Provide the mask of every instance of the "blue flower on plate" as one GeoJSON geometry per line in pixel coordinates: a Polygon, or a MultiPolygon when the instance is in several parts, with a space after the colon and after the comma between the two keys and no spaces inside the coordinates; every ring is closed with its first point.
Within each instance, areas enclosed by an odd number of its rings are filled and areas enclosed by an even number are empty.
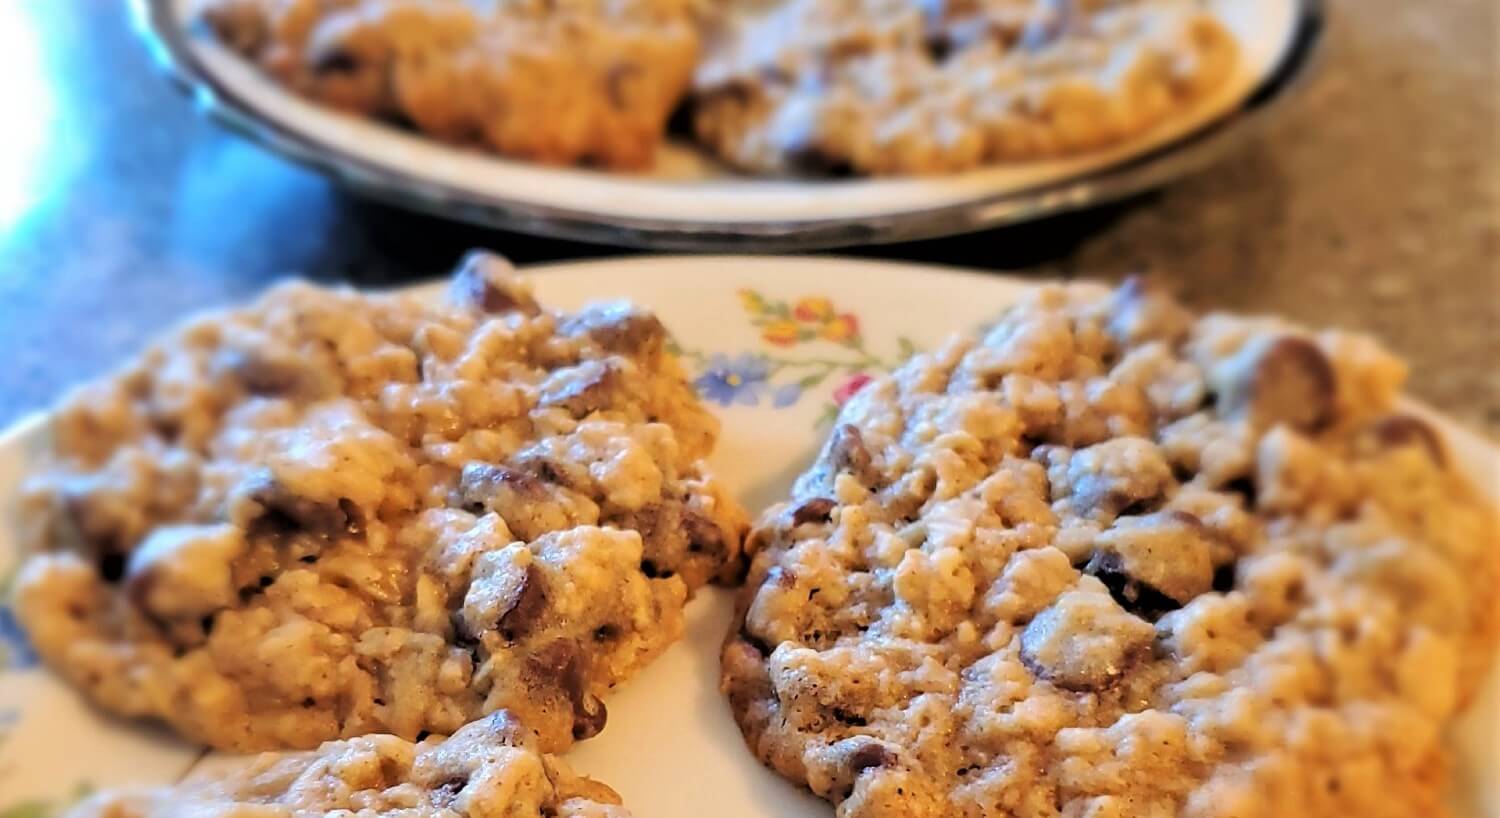
{"type": "Polygon", "coordinates": [[[767,384],[769,369],[764,357],[751,353],[742,353],[732,359],[720,352],[710,356],[704,371],[694,382],[702,397],[725,406],[736,405],[753,406],[758,403],[767,384]]]}
{"type": "Polygon", "coordinates": [[[777,408],[785,408],[794,405],[802,397],[803,387],[800,383],[793,382],[779,387],[772,393],[772,405],[777,408]]]}
{"type": "Polygon", "coordinates": [[[0,670],[18,670],[33,667],[38,663],[38,658],[18,623],[12,610],[8,605],[0,604],[0,670]]]}

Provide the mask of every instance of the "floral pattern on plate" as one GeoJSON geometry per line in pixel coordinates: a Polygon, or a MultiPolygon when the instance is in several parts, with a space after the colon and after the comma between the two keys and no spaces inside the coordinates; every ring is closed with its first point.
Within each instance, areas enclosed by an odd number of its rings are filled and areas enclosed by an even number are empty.
{"type": "MultiPolygon", "coordinates": [[[[28,669],[37,666],[38,658],[21,628],[10,601],[12,588],[14,581],[14,571],[0,579],[0,671],[28,669]]],[[[0,813],[0,818],[9,818],[5,813],[0,813]]]]}
{"type": "Polygon", "coordinates": [[[839,308],[832,298],[814,294],[790,300],[772,298],[753,288],[741,288],[737,293],[742,311],[768,348],[730,353],[675,346],[674,351],[693,365],[697,372],[694,383],[702,397],[721,406],[755,407],[769,400],[770,407],[780,409],[796,405],[810,391],[837,377],[838,382],[818,419],[819,426],[832,421],[841,405],[872,379],[872,373],[889,372],[917,350],[915,344],[903,335],[896,339],[897,349],[893,356],[880,356],[869,350],[857,313],[839,308]]]}

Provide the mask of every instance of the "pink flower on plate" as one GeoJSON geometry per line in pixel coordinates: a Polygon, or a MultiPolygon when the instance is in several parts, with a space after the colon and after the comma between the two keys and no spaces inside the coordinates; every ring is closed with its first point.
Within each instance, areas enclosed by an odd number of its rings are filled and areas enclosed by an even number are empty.
{"type": "Polygon", "coordinates": [[[833,396],[835,403],[841,406],[845,403],[872,380],[871,376],[863,373],[857,373],[835,389],[833,396]]]}
{"type": "Polygon", "coordinates": [[[848,343],[856,340],[859,333],[859,326],[857,317],[847,313],[829,318],[822,326],[820,332],[821,336],[827,340],[839,343],[848,343]]]}

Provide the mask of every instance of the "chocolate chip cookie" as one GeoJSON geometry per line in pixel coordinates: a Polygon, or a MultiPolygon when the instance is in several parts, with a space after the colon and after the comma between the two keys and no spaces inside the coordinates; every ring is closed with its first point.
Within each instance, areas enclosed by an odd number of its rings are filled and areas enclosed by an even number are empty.
{"type": "Polygon", "coordinates": [[[1228,80],[1238,52],[1234,38],[1214,14],[1193,0],[960,0],[917,3],[898,0],[791,0],[737,28],[711,52],[695,76],[696,133],[703,144],[732,165],[761,174],[801,171],[901,174],[961,171],[990,163],[1071,155],[1118,144],[1184,112],[1228,80]]]}
{"type": "Polygon", "coordinates": [[[447,740],[428,739],[415,744],[389,735],[375,735],[327,743],[313,751],[262,754],[242,769],[218,778],[195,779],[174,787],[113,791],[90,798],[69,813],[67,818],[167,818],[185,815],[219,818],[254,816],[360,815],[366,818],[479,818],[502,815],[508,818],[630,818],[616,794],[603,784],[573,774],[560,758],[537,751],[535,736],[504,710],[467,725],[447,740]]]}
{"type": "Polygon", "coordinates": [[[698,58],[700,37],[692,0],[400,0],[210,0],[203,15],[221,41],[252,60],[280,82],[306,96],[344,110],[406,124],[443,141],[487,147],[507,156],[552,163],[591,163],[621,170],[649,166],[664,136],[667,120],[688,86],[698,58]]]}
{"type": "Polygon", "coordinates": [[[112,376],[77,391],[53,415],[50,454],[23,491],[28,556],[16,584],[17,611],[43,660],[103,709],[163,721],[190,739],[226,749],[312,748],[327,740],[385,732],[410,741],[424,733],[447,734],[488,713],[505,709],[535,734],[541,752],[555,752],[602,729],[607,715],[602,697],[682,635],[684,601],[706,581],[736,576],[745,515],[703,465],[718,430],[666,348],[666,331],[656,316],[627,303],[602,303],[569,314],[545,309],[497,257],[476,253],[458,271],[446,301],[284,284],[249,308],[194,319],[112,376]]]}
{"type": "Polygon", "coordinates": [[[956,339],[866,387],[845,406],[815,464],[796,483],[790,501],[768,510],[746,543],[753,565],[722,655],[723,686],[751,752],[783,775],[838,805],[839,818],[942,818],[1410,816],[1443,814],[1444,727],[1476,688],[1495,647],[1497,577],[1496,515],[1452,467],[1440,433],[1397,401],[1404,367],[1369,339],[1339,332],[1311,332],[1273,319],[1191,314],[1141,281],[1107,294],[1090,287],[1052,287],[1007,312],[979,339],[956,339]]]}

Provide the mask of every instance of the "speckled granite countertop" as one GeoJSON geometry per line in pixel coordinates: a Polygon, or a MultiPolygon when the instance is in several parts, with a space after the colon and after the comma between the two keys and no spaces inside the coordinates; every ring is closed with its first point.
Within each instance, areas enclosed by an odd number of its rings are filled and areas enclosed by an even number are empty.
{"type": "MultiPolygon", "coordinates": [[[[1157,271],[1200,307],[1281,312],[1302,321],[1372,331],[1412,362],[1415,393],[1489,436],[1500,437],[1500,156],[1496,5],[1490,0],[1455,0],[1420,4],[1396,0],[1330,0],[1332,24],[1322,70],[1292,110],[1257,142],[1224,162],[1151,198],[1023,229],[859,251],[863,255],[1115,277],[1144,267],[1157,271]]],[[[99,373],[141,345],[152,332],[193,309],[240,301],[286,274],[379,283],[438,274],[471,244],[495,247],[522,261],[600,255],[605,249],[475,230],[366,204],[204,122],[157,75],[129,31],[122,3],[19,0],[0,8],[0,104],[28,114],[0,129],[0,343],[12,362],[0,384],[0,424],[45,406],[72,382],[99,373]]]]}

